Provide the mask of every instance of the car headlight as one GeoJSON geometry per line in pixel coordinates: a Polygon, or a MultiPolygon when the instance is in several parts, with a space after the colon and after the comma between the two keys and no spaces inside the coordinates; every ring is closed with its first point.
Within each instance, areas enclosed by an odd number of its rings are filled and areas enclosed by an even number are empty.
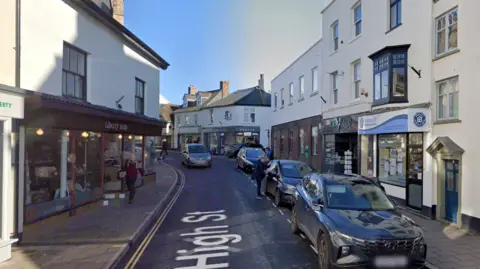
{"type": "Polygon", "coordinates": [[[299,195],[298,190],[295,190],[294,195],[295,199],[298,199],[299,197],[299,195]]]}
{"type": "Polygon", "coordinates": [[[253,165],[253,163],[248,160],[245,159],[245,163],[249,165],[253,165]]]}
{"type": "Polygon", "coordinates": [[[364,240],[342,233],[338,231],[334,232],[338,235],[338,237],[346,241],[347,242],[360,244],[364,244],[362,243],[366,240],[364,240]]]}
{"type": "Polygon", "coordinates": [[[286,185],[284,185],[287,190],[294,191],[296,190],[296,187],[292,185],[284,184],[286,185]]]}
{"type": "Polygon", "coordinates": [[[212,156],[211,158],[211,155],[208,155],[206,159],[209,160],[211,160],[212,156]]]}

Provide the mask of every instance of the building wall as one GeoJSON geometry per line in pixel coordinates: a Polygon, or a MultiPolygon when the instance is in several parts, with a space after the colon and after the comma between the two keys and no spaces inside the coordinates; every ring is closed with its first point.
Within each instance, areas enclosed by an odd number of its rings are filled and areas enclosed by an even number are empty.
{"type": "Polygon", "coordinates": [[[87,52],[87,101],[99,105],[115,108],[115,101],[125,96],[120,103],[124,111],[135,112],[134,100],[135,92],[135,76],[146,82],[145,95],[145,115],[159,119],[158,110],[160,70],[124,44],[118,36],[102,24],[82,11],[77,11],[63,1],[53,0],[44,0],[40,1],[22,1],[22,75],[21,88],[57,95],[62,95],[62,65],[63,41],[67,42],[87,52]]]}
{"type": "MultiPolygon", "coordinates": [[[[433,127],[434,137],[447,136],[465,150],[462,156],[461,175],[462,180],[460,201],[462,214],[480,218],[480,198],[477,191],[480,187],[480,183],[477,179],[478,175],[476,167],[480,158],[480,144],[478,140],[478,100],[480,100],[480,93],[477,88],[480,67],[479,56],[480,38],[476,26],[480,24],[480,19],[477,12],[480,8],[480,1],[459,0],[439,1],[433,5],[433,19],[458,6],[459,11],[458,52],[436,60],[433,53],[429,56],[433,61],[433,74],[432,81],[437,82],[458,75],[459,83],[459,121],[443,124],[437,121],[433,127]]],[[[437,119],[438,102],[436,84],[432,85],[433,115],[437,119]]],[[[445,179],[435,178],[436,183],[445,179]]],[[[432,39],[434,35],[433,29],[431,33],[432,39]]]]}
{"type": "Polygon", "coordinates": [[[0,84],[4,84],[14,86],[15,82],[15,70],[16,60],[15,56],[16,52],[15,48],[16,44],[16,7],[16,0],[3,0],[0,10],[0,34],[1,38],[0,47],[0,84]]]}
{"type": "Polygon", "coordinates": [[[320,57],[323,41],[319,40],[295,61],[274,79],[271,81],[271,90],[272,104],[270,117],[272,126],[322,114],[323,103],[321,99],[320,88],[322,84],[321,80],[324,69],[321,65],[320,57]],[[318,67],[318,93],[312,95],[312,68],[318,67]],[[303,74],[304,78],[304,100],[300,101],[299,98],[300,94],[299,79],[303,74]],[[293,82],[294,88],[293,101],[290,105],[289,98],[289,85],[293,82]],[[281,109],[281,89],[284,89],[284,105],[281,109]],[[277,94],[277,107],[275,107],[275,94],[277,94]]]}
{"type": "MultiPolygon", "coordinates": [[[[360,1],[354,0],[345,0],[341,1],[334,1],[322,12],[323,43],[322,58],[323,74],[322,94],[327,101],[324,113],[324,118],[329,118],[368,111],[373,100],[373,63],[367,56],[387,46],[411,44],[408,54],[408,64],[422,70],[422,79],[418,77],[412,70],[408,68],[408,92],[409,104],[416,104],[430,101],[431,71],[431,54],[432,48],[430,34],[432,29],[431,10],[432,1],[402,1],[403,8],[402,17],[402,25],[389,31],[389,1],[361,1],[362,7],[362,34],[354,38],[353,7],[360,1]],[[361,87],[368,93],[368,97],[361,96],[357,100],[354,96],[353,69],[352,63],[358,60],[361,62],[361,87]],[[339,76],[339,83],[338,104],[333,104],[332,80],[330,74],[335,71],[344,75],[339,76]],[[334,53],[332,37],[332,25],[335,21],[339,21],[339,49],[334,53]]],[[[401,106],[406,104],[391,105],[386,106],[401,106]]]]}

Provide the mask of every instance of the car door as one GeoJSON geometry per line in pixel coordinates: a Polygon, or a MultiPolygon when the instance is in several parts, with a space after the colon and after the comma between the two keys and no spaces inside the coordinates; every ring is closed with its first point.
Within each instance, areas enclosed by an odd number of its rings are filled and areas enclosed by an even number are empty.
{"type": "Polygon", "coordinates": [[[320,180],[318,176],[313,173],[309,178],[309,180],[305,187],[307,197],[304,208],[305,212],[304,219],[304,223],[305,227],[304,231],[309,237],[312,242],[315,242],[315,235],[318,229],[317,223],[318,219],[317,213],[314,208],[312,201],[317,198],[323,198],[323,191],[320,180]]]}
{"type": "Polygon", "coordinates": [[[188,158],[187,159],[188,155],[188,146],[184,146],[182,150],[181,159],[182,157],[182,162],[185,163],[186,163],[186,161],[188,158]]]}
{"type": "Polygon", "coordinates": [[[237,162],[240,168],[244,168],[243,157],[245,153],[245,148],[241,148],[238,153],[237,158],[237,162]]]}
{"type": "Polygon", "coordinates": [[[297,199],[296,203],[296,207],[297,221],[301,229],[304,230],[306,229],[307,219],[307,215],[308,201],[309,197],[305,187],[309,184],[311,175],[306,175],[302,180],[301,187],[297,189],[299,193],[299,199],[297,199]]]}
{"type": "Polygon", "coordinates": [[[271,172],[276,170],[278,167],[278,162],[273,160],[270,166],[267,170],[266,181],[266,192],[272,194],[274,194],[274,187],[272,190],[272,184],[273,186],[275,182],[272,176],[271,172]]]}

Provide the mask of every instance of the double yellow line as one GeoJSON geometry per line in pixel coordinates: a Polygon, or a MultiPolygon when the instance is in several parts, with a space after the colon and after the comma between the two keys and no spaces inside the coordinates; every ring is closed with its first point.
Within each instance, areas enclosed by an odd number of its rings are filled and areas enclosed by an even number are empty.
{"type": "Polygon", "coordinates": [[[178,170],[170,165],[163,163],[179,173],[181,178],[180,181],[181,181],[180,186],[175,195],[169,203],[168,205],[156,222],[135,252],[130,259],[126,265],[124,269],[133,269],[149,244],[153,238],[171,209],[180,195],[184,187],[185,183],[185,176],[181,170],[178,170]]]}

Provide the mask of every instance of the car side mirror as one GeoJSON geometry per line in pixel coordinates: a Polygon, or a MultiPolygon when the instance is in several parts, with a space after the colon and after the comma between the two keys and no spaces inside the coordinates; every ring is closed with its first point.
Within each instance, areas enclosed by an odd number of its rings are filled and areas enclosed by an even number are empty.
{"type": "Polygon", "coordinates": [[[312,200],[312,205],[314,206],[323,208],[324,204],[324,202],[322,198],[316,198],[312,200]]]}
{"type": "Polygon", "coordinates": [[[277,176],[278,175],[277,171],[273,170],[271,170],[267,173],[271,176],[277,176]]]}

